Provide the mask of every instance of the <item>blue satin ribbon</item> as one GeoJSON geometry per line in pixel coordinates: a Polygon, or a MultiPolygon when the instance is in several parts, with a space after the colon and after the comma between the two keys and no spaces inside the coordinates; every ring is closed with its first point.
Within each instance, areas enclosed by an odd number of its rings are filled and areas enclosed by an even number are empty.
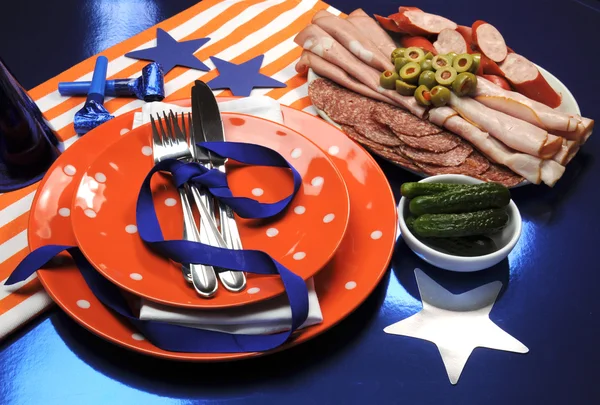
{"type": "Polygon", "coordinates": [[[209,170],[195,163],[184,163],[174,160],[166,160],[156,165],[147,176],[138,195],[136,216],[139,236],[154,250],[164,256],[181,263],[195,263],[211,265],[217,268],[228,269],[263,275],[279,275],[290,303],[292,317],[289,331],[268,335],[231,334],[173,325],[161,322],[140,320],[134,316],[121,294],[119,289],[96,272],[77,247],[56,245],[43,246],[30,253],[17,267],[6,281],[7,286],[24,280],[58,254],[66,250],[73,258],[86,282],[96,297],[105,305],[131,321],[149,341],[161,349],[177,352],[228,353],[270,350],[287,341],[294,331],[304,323],[308,315],[308,292],[304,280],[293,273],[264,252],[253,250],[229,250],[189,241],[164,239],[153,204],[150,183],[152,176],[159,171],[170,171],[173,175],[175,184],[179,187],[188,182],[207,187],[213,195],[230,206],[239,215],[246,218],[265,218],[279,214],[286,209],[301,185],[301,176],[282,156],[271,150],[257,145],[229,142],[212,142],[199,145],[223,157],[230,158],[246,164],[289,168],[293,175],[294,189],[291,195],[275,203],[260,203],[252,199],[233,196],[228,188],[226,176],[217,170],[209,170]]]}

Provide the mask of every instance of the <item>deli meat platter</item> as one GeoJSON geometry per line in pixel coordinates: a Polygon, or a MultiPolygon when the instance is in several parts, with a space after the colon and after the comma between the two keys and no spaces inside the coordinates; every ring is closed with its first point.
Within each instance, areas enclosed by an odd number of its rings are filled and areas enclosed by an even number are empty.
{"type": "Polygon", "coordinates": [[[444,174],[462,174],[511,187],[529,184],[545,184],[551,187],[560,179],[567,165],[592,133],[594,121],[583,117],[572,94],[555,76],[508,47],[498,29],[488,22],[479,20],[468,26],[458,25],[442,16],[435,15],[414,7],[400,7],[397,12],[388,16],[369,16],[359,8],[344,18],[320,10],[308,26],[294,39],[305,50],[295,70],[308,76],[310,97],[319,115],[374,153],[414,173],[424,176],[444,174]]]}

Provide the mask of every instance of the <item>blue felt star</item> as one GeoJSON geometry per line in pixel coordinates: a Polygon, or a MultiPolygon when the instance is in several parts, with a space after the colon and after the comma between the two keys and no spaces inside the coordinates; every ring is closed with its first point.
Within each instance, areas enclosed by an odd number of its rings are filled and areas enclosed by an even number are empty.
{"type": "Polygon", "coordinates": [[[249,96],[253,88],[277,88],[286,87],[286,84],[271,78],[259,72],[265,55],[260,55],[252,59],[239,65],[219,59],[215,57],[210,57],[219,72],[219,76],[208,82],[207,85],[212,89],[221,89],[228,88],[236,96],[249,96]]]}
{"type": "Polygon", "coordinates": [[[178,42],[165,31],[158,27],[156,37],[158,42],[156,47],[135,51],[128,53],[125,56],[132,58],[154,61],[158,63],[162,66],[164,74],[168,73],[172,69],[176,66],[182,66],[209,72],[210,68],[194,56],[194,53],[207,42],[211,39],[209,38],[204,38],[178,42]]]}

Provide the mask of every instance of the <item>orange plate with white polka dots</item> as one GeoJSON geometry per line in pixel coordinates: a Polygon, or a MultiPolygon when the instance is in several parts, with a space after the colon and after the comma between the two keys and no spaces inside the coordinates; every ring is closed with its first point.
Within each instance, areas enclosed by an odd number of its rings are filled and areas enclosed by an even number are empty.
{"type": "MultiPolygon", "coordinates": [[[[296,337],[274,351],[284,350],[309,340],[327,331],[352,313],[372,292],[386,273],[396,239],[397,226],[395,201],[385,176],[370,154],[335,127],[307,113],[282,105],[285,126],[305,135],[327,153],[343,177],[349,190],[351,212],[347,233],[334,256],[313,278],[323,317],[322,323],[298,331],[296,337]]],[[[87,168],[97,154],[117,140],[131,128],[134,112],[129,112],[119,116],[87,134],[64,152],[49,170],[40,184],[34,199],[29,222],[28,237],[30,250],[46,244],[75,244],[68,208],[82,172],[87,168]],[[69,164],[77,171],[73,176],[65,175],[64,168],[69,164]]],[[[256,353],[185,353],[171,352],[160,349],[147,340],[125,319],[106,308],[93,294],[69,256],[63,253],[58,267],[38,270],[38,275],[45,289],[56,303],[75,321],[93,333],[119,346],[147,355],[173,360],[207,362],[257,357],[272,352],[256,353]]],[[[181,100],[178,104],[189,106],[189,100],[181,100]]]]}
{"type": "MultiPolygon", "coordinates": [[[[71,207],[71,216],[74,233],[81,250],[93,266],[106,278],[119,287],[134,294],[165,305],[192,308],[220,308],[243,305],[271,298],[284,292],[283,284],[278,277],[247,274],[247,288],[239,292],[229,292],[221,285],[214,296],[209,299],[201,297],[182,275],[181,265],[156,254],[140,239],[136,226],[136,203],[142,182],[153,166],[151,125],[147,124],[130,132],[99,155],[83,175],[71,207]]],[[[302,176],[302,185],[286,211],[276,217],[261,220],[236,218],[243,247],[265,252],[305,280],[317,273],[335,253],[346,231],[349,215],[349,198],[346,186],[340,174],[325,153],[309,140],[291,129],[271,121],[243,114],[225,113],[222,118],[227,141],[252,143],[268,147],[278,152],[290,162],[302,176]]],[[[293,180],[289,169],[243,165],[227,162],[228,183],[234,195],[253,198],[261,202],[271,203],[283,199],[293,191],[293,180]]],[[[183,232],[182,205],[178,193],[169,176],[156,174],[151,183],[156,211],[166,240],[181,239],[183,232]]]]}

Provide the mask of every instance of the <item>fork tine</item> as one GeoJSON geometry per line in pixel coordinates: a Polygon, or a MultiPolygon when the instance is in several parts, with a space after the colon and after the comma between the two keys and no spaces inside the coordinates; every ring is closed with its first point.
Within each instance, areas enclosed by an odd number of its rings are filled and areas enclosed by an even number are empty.
{"type": "Polygon", "coordinates": [[[153,151],[153,157],[156,162],[160,160],[162,154],[163,142],[158,130],[156,123],[152,115],[150,115],[152,131],[153,151]]]}
{"type": "Polygon", "coordinates": [[[163,122],[163,120],[157,112],[157,119],[161,133],[161,134],[163,141],[164,146],[168,148],[172,146],[173,145],[169,136],[168,135],[167,131],[165,129],[165,125],[163,122]]]}

